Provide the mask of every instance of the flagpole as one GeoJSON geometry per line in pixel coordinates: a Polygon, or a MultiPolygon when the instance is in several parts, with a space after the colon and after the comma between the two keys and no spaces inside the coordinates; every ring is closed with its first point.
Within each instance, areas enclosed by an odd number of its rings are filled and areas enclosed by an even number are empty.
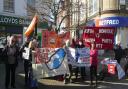
{"type": "Polygon", "coordinates": [[[34,36],[37,36],[37,22],[35,25],[34,36]]]}

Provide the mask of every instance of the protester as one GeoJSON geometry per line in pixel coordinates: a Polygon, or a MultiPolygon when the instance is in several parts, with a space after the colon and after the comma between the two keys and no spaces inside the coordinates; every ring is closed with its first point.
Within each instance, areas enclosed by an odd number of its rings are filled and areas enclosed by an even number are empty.
{"type": "Polygon", "coordinates": [[[121,59],[123,55],[123,51],[121,46],[119,41],[118,45],[117,43],[114,49],[115,55],[115,61],[116,59],[119,64],[120,64],[121,59]]]}
{"type": "MultiPolygon", "coordinates": [[[[70,83],[71,82],[72,82],[71,76],[72,78],[73,73],[72,69],[73,69],[71,64],[68,62],[71,60],[67,60],[69,69],[69,74],[65,74],[64,77],[64,84],[67,84],[68,83],[67,79],[66,79],[68,75],[69,77],[68,79],[70,83]]],[[[64,48],[67,55],[68,51],[67,53],[68,48],[67,45],[64,45],[63,48],[64,48]]]]}
{"type": "MultiPolygon", "coordinates": [[[[85,71],[85,67],[76,67],[75,75],[77,80],[79,69],[80,68],[81,75],[81,79],[84,80],[86,75],[85,71]]],[[[76,43],[76,48],[84,48],[86,46],[82,43],[84,42],[80,40],[78,43],[77,45],[76,43]]]]}
{"type": "Polygon", "coordinates": [[[128,46],[127,49],[126,47],[124,51],[125,55],[125,61],[124,70],[127,77],[128,75],[127,71],[128,69],[128,46]]]}
{"type": "Polygon", "coordinates": [[[18,59],[17,59],[19,55],[19,47],[17,47],[16,43],[17,45],[16,41],[17,43],[16,38],[16,36],[11,36],[9,42],[5,47],[3,50],[3,54],[5,58],[6,56],[5,63],[6,72],[5,79],[5,88],[8,89],[9,88],[10,80],[10,75],[11,77],[11,87],[14,88],[15,88],[15,74],[16,68],[18,64],[18,59]]]}
{"type": "MultiPolygon", "coordinates": [[[[25,87],[28,86],[28,83],[29,83],[29,76],[28,76],[29,75],[29,69],[31,67],[31,61],[29,57],[28,58],[22,57],[24,62],[24,72],[25,72],[25,87]]],[[[21,46],[20,51],[22,55],[26,51],[25,48],[28,48],[30,40],[29,39],[26,39],[25,43],[21,46]]],[[[28,54],[29,56],[30,54],[28,54]]],[[[30,50],[29,50],[30,51],[30,50]]],[[[30,53],[30,52],[29,52],[30,53]]]]}
{"type": "Polygon", "coordinates": [[[90,69],[90,73],[91,85],[93,85],[93,77],[94,75],[96,80],[95,84],[97,87],[97,68],[98,62],[97,55],[98,57],[98,52],[96,48],[96,46],[94,42],[91,43],[90,54],[90,65],[91,63],[90,69]]]}

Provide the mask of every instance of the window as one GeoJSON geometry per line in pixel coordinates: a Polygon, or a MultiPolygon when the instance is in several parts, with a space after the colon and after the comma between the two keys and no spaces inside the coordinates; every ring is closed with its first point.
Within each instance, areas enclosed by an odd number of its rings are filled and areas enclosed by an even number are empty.
{"type": "MultiPolygon", "coordinates": [[[[27,9],[28,11],[27,12],[28,16],[33,16],[35,13],[35,0],[27,0],[27,9]]],[[[39,6],[41,4],[37,5],[39,6]]],[[[39,3],[41,2],[37,2],[39,3]]]]}
{"type": "Polygon", "coordinates": [[[99,5],[97,0],[89,0],[88,4],[89,8],[88,6],[89,14],[90,15],[92,15],[98,12],[98,8],[99,10],[98,5],[99,5]]]}
{"type": "Polygon", "coordinates": [[[126,2],[126,10],[128,10],[128,0],[124,1],[126,2]]]}
{"type": "Polygon", "coordinates": [[[14,10],[14,0],[4,0],[4,11],[7,12],[12,12],[13,14],[14,10]]]}

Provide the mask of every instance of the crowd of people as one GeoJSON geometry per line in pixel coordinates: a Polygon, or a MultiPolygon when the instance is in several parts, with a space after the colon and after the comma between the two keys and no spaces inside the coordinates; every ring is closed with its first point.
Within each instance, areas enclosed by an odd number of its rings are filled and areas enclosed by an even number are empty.
{"type": "MultiPolygon", "coordinates": [[[[28,86],[30,81],[29,80],[29,73],[32,68],[32,62],[31,64],[32,58],[32,51],[35,50],[36,46],[37,48],[38,46],[37,38],[33,38],[32,40],[28,39],[27,38],[25,42],[20,48],[17,44],[17,38],[15,35],[11,36],[9,41],[7,43],[2,52],[2,53],[5,63],[6,74],[5,79],[5,88],[8,89],[10,84],[12,88],[16,88],[15,83],[15,76],[16,68],[18,64],[19,55],[21,57],[23,52],[25,51],[24,49],[25,47],[30,48],[30,52],[29,59],[22,58],[24,63],[24,66],[25,82],[24,82],[26,87],[28,86]]],[[[98,50],[96,48],[96,43],[94,42],[92,42],[90,46],[90,65],[91,63],[90,70],[90,85],[93,85],[93,80],[95,79],[95,84],[97,87],[97,79],[98,81],[97,75],[98,59],[98,50]]],[[[128,50],[123,51],[123,50],[120,45],[121,44],[117,44],[114,48],[115,56],[115,58],[120,65],[121,58],[123,57],[124,53],[125,53],[127,59],[128,57],[128,50]]],[[[84,82],[86,75],[86,71],[85,67],[76,67],[75,70],[75,76],[77,80],[79,71],[80,69],[81,78],[84,82]]],[[[81,40],[77,42],[75,42],[74,40],[72,41],[73,45],[71,45],[71,47],[78,48],[83,48],[86,46],[82,43],[84,42],[81,40]]],[[[71,80],[71,76],[73,75],[72,67],[73,66],[69,64],[69,68],[70,74],[69,80],[71,80]]],[[[127,72],[128,66],[128,62],[127,60],[127,65],[125,67],[125,72],[127,72]]],[[[64,77],[64,81],[67,82],[65,81],[66,77],[66,74],[64,77]]]]}
{"type": "Polygon", "coordinates": [[[34,36],[34,38],[30,40],[31,39],[26,39],[25,43],[20,47],[19,47],[17,39],[17,36],[13,35],[12,35],[8,41],[7,39],[7,44],[5,46],[2,51],[2,56],[4,57],[2,57],[4,61],[5,65],[5,73],[6,71],[5,80],[5,88],[8,89],[9,89],[9,88],[11,84],[11,88],[16,88],[15,83],[15,77],[16,69],[18,65],[18,62],[20,58],[23,59],[24,65],[25,81],[25,85],[27,88],[28,84],[29,82],[30,84],[29,73],[32,67],[31,60],[32,62],[32,50],[33,50],[37,47],[38,43],[37,45],[37,40],[34,36]],[[24,49],[25,47],[30,48],[30,52],[29,59],[26,59],[22,58],[22,54],[25,50],[24,49]]]}

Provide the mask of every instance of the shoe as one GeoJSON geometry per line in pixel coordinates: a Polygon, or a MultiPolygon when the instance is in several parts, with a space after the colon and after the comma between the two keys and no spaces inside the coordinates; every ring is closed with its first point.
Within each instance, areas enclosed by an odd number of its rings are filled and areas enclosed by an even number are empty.
{"type": "Polygon", "coordinates": [[[67,84],[67,81],[65,80],[62,82],[65,84],[67,84]]]}
{"type": "Polygon", "coordinates": [[[24,86],[24,87],[28,87],[26,83],[24,86]]]}
{"type": "Polygon", "coordinates": [[[16,86],[14,85],[12,85],[11,88],[16,88],[16,86]]]}
{"type": "Polygon", "coordinates": [[[5,87],[5,89],[10,89],[7,87],[5,87]]]}
{"type": "Polygon", "coordinates": [[[69,83],[73,83],[73,80],[71,79],[70,78],[69,83]]]}
{"type": "Polygon", "coordinates": [[[90,86],[93,86],[93,83],[91,81],[90,86]]]}

